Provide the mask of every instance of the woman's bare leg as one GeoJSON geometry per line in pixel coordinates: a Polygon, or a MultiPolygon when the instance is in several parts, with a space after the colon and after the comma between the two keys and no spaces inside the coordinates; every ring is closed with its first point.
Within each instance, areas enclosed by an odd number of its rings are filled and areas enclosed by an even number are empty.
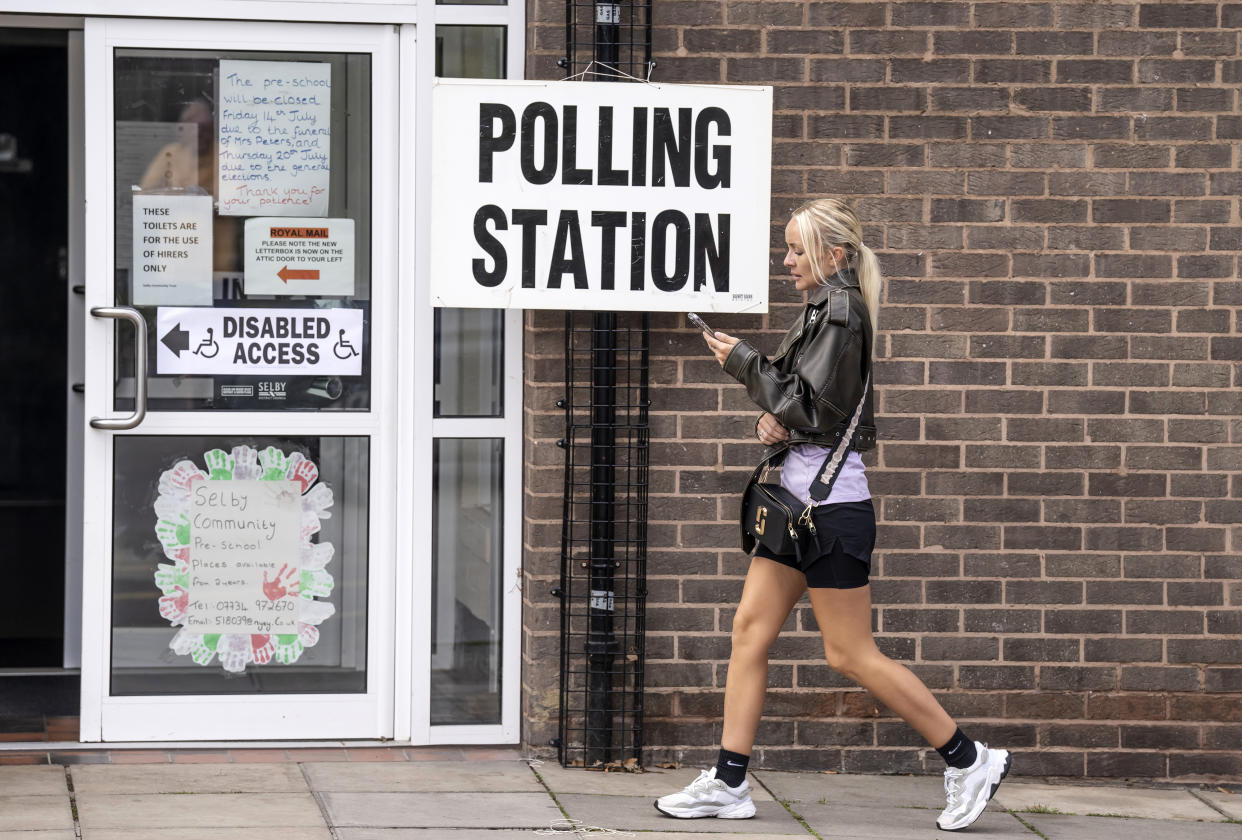
{"type": "Polygon", "coordinates": [[[764,557],[753,557],[748,571],[739,606],[733,620],[731,653],[725,691],[722,748],[744,755],[750,755],[762,710],[767,681],[769,649],[795,604],[807,587],[802,572],[764,557]]]}
{"type": "Polygon", "coordinates": [[[925,738],[932,747],[941,747],[952,738],[957,726],[917,676],[902,665],[888,658],[876,646],[872,635],[870,586],[849,589],[814,588],[809,590],[812,607],[823,637],[827,662],[833,669],[864,687],[886,706],[901,717],[925,738]]]}

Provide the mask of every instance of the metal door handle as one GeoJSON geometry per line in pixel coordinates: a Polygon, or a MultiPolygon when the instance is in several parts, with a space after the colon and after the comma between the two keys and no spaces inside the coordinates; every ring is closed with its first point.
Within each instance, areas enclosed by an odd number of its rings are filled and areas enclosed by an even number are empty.
{"type": "Polygon", "coordinates": [[[95,307],[90,310],[90,314],[95,317],[125,320],[133,324],[135,332],[135,405],[134,412],[127,417],[117,418],[91,418],[90,423],[91,428],[106,430],[126,430],[134,428],[140,424],[145,417],[147,405],[147,329],[145,318],[136,310],[129,307],[95,307]]]}

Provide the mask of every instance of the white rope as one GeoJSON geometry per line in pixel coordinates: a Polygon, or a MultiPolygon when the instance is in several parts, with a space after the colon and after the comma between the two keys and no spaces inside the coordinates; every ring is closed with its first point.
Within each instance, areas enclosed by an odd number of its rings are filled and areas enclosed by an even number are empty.
{"type": "MultiPolygon", "coordinates": [[[[550,823],[548,828],[535,830],[535,835],[546,836],[583,833],[588,834],[603,834],[617,836],[634,837],[636,833],[606,827],[584,824],[581,820],[566,818],[557,818],[550,823]]],[[[526,762],[532,769],[536,769],[544,764],[543,760],[536,758],[526,758],[526,762]]]]}
{"type": "Polygon", "coordinates": [[[534,833],[541,836],[549,836],[570,833],[603,834],[614,836],[634,837],[638,835],[633,832],[592,825],[586,825],[581,820],[560,818],[551,822],[547,829],[537,829],[534,833]]]}

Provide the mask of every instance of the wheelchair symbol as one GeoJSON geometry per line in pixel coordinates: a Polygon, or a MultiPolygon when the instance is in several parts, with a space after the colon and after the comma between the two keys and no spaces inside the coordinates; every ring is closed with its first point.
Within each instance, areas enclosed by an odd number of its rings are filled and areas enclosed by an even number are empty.
{"type": "Polygon", "coordinates": [[[333,348],[334,355],[339,359],[345,360],[359,355],[359,353],[345,337],[345,330],[340,328],[338,341],[333,348]]]}
{"type": "Polygon", "coordinates": [[[198,346],[194,349],[193,353],[208,359],[214,358],[219,353],[219,344],[214,340],[212,327],[206,328],[207,337],[200,342],[198,346]]]}

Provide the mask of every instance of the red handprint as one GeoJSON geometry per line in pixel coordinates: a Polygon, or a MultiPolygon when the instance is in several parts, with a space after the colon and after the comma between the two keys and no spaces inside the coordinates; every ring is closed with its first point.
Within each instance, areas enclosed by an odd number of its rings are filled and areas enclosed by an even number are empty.
{"type": "Polygon", "coordinates": [[[188,605],[188,591],[179,585],[174,585],[175,594],[165,595],[159,599],[159,607],[161,615],[165,618],[171,620],[178,619],[185,615],[188,605]]]}
{"type": "Polygon", "coordinates": [[[276,601],[288,594],[296,595],[298,586],[296,579],[299,573],[296,568],[290,569],[287,564],[283,564],[280,570],[275,573],[274,579],[268,580],[267,572],[263,572],[263,580],[262,587],[264,595],[271,601],[276,601]]]}
{"type": "Polygon", "coordinates": [[[318,478],[318,470],[316,466],[312,461],[304,459],[299,459],[289,470],[288,477],[300,483],[303,495],[318,478]]]}
{"type": "Polygon", "coordinates": [[[271,659],[275,649],[275,644],[270,635],[264,634],[252,634],[250,638],[251,639],[252,653],[254,662],[258,664],[267,664],[271,659]]]}

